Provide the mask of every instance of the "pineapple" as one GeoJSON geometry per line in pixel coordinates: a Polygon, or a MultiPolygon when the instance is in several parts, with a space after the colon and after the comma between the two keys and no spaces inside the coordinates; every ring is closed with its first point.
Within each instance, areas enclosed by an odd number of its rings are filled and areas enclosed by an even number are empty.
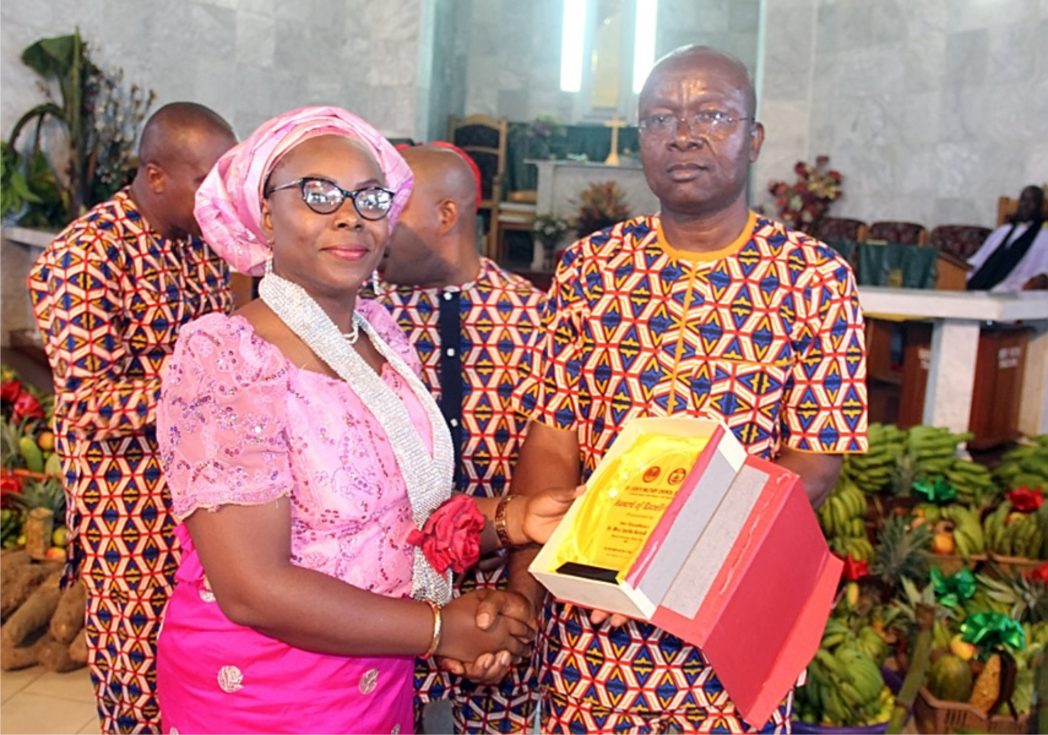
{"type": "Polygon", "coordinates": [[[63,519],[66,502],[65,496],[61,482],[55,478],[49,478],[42,481],[32,480],[24,482],[21,492],[11,496],[12,501],[22,508],[26,513],[35,508],[44,508],[52,511],[56,519],[63,519]]]}
{"type": "Polygon", "coordinates": [[[3,468],[8,469],[22,467],[26,464],[20,450],[20,441],[23,435],[22,429],[14,421],[0,420],[0,464],[3,468]]]}
{"type": "Polygon", "coordinates": [[[983,573],[976,575],[980,583],[986,587],[989,598],[1008,607],[1007,614],[1012,618],[1023,622],[1036,623],[1048,621],[1048,586],[1041,580],[1031,579],[1020,573],[1014,573],[1007,575],[998,572],[994,575],[983,573]]]}
{"type": "Polygon", "coordinates": [[[908,530],[908,520],[903,517],[894,517],[887,520],[881,532],[871,565],[871,573],[877,576],[892,589],[898,589],[905,578],[923,585],[928,580],[929,568],[928,549],[931,543],[932,535],[926,524],[908,530]]]}

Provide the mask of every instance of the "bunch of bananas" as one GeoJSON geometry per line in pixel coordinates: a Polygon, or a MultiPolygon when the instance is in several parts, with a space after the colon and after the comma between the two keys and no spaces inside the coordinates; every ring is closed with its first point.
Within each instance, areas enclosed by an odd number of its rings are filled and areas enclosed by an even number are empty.
{"type": "Polygon", "coordinates": [[[959,458],[955,458],[950,466],[943,471],[942,475],[958,492],[958,501],[974,508],[987,507],[998,494],[998,487],[989,469],[985,466],[979,463],[959,458]]]}
{"type": "Polygon", "coordinates": [[[934,473],[943,469],[942,462],[950,460],[956,456],[958,445],[973,438],[972,433],[953,433],[948,428],[918,425],[910,428],[907,433],[905,447],[906,451],[914,460],[915,469],[920,472],[934,473]]]}
{"type": "Polygon", "coordinates": [[[1009,489],[1025,486],[1032,489],[1041,488],[1048,492],[1048,434],[1035,437],[1032,444],[1016,447],[1003,455],[1000,463],[994,471],[995,476],[1002,487],[1009,489]]]}
{"type": "Polygon", "coordinates": [[[997,492],[997,485],[988,469],[983,465],[957,456],[959,444],[969,441],[974,436],[970,433],[954,433],[943,427],[922,426],[913,426],[907,433],[905,446],[906,454],[899,460],[895,478],[897,491],[904,494],[908,492],[914,480],[931,480],[940,476],[957,490],[958,502],[975,507],[985,507],[997,492]]]}
{"type": "Polygon", "coordinates": [[[879,668],[885,660],[889,652],[888,645],[884,638],[868,625],[864,625],[856,631],[843,620],[831,617],[824,632],[821,647],[831,652],[841,646],[848,647],[854,647],[866,653],[879,668]]]}
{"type": "Polygon", "coordinates": [[[986,516],[983,527],[987,549],[1003,556],[1012,556],[1033,559],[1048,559],[1048,504],[1043,504],[1033,513],[1021,513],[1013,510],[1011,502],[1005,500],[991,513],[986,516]]]}
{"type": "Polygon", "coordinates": [[[966,560],[975,554],[980,554],[985,551],[986,543],[980,516],[977,510],[957,504],[940,507],[939,512],[940,518],[952,523],[952,533],[956,552],[966,560]]]}
{"type": "Polygon", "coordinates": [[[888,721],[895,700],[885,683],[879,668],[872,656],[857,645],[845,642],[832,651],[821,647],[807,669],[807,679],[805,685],[797,690],[797,708],[799,719],[827,726],[866,726],[888,721]]]}
{"type": "Polygon", "coordinates": [[[897,458],[902,455],[907,432],[893,425],[886,425],[878,423],[871,423],[868,428],[869,450],[864,454],[850,454],[846,456],[842,470],[842,475],[849,477],[859,489],[866,493],[872,494],[881,492],[888,486],[894,476],[897,458]]]}
{"type": "Polygon", "coordinates": [[[867,560],[871,557],[873,550],[866,534],[865,518],[867,511],[867,503],[866,496],[851,478],[842,476],[831,494],[817,511],[820,524],[832,550],[840,556],[850,556],[857,560],[867,560]]]}

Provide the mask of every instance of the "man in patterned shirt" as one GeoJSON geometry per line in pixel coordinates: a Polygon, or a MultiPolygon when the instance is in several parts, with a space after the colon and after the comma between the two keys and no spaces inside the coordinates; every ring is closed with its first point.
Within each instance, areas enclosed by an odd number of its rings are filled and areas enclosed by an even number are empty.
{"type": "MultiPolygon", "coordinates": [[[[510,394],[519,379],[517,369],[538,319],[542,294],[527,281],[504,270],[476,251],[477,180],[463,153],[436,146],[416,146],[400,151],[416,176],[414,190],[392,236],[382,268],[383,280],[396,286],[383,289],[380,297],[417,349],[423,365],[423,378],[439,403],[452,434],[456,451],[456,490],[480,497],[498,497],[507,492],[510,472],[516,460],[524,423],[511,403],[510,394]]],[[[429,661],[419,661],[416,675],[418,705],[450,697],[458,732],[522,732],[529,726],[537,698],[532,666],[525,662],[497,685],[482,685],[441,671],[429,661]]],[[[504,584],[504,564],[499,561],[476,568],[457,580],[458,589],[494,588],[504,584]]]]}
{"type": "MultiPolygon", "coordinates": [[[[746,182],[749,165],[757,159],[765,134],[754,118],[755,94],[745,66],[731,57],[706,47],[683,47],[657,62],[639,99],[640,152],[647,182],[661,202],[661,213],[628,220],[576,242],[566,251],[553,281],[531,367],[514,395],[530,423],[514,476],[515,493],[574,484],[591,473],[630,416],[681,414],[719,418],[754,455],[772,459],[799,474],[814,505],[822,501],[836,481],[843,453],[865,450],[866,404],[863,328],[853,276],[847,264],[821,242],[747,210],[746,182]]],[[[698,649],[650,624],[549,601],[540,646],[544,726],[547,731],[786,731],[793,697],[789,695],[768,723],[745,723],[698,649]]],[[[526,559],[514,559],[510,586],[539,605],[544,596],[534,579],[519,572],[526,559]]]]}
{"type": "Polygon", "coordinates": [[[160,721],[155,694],[155,645],[160,616],[171,591],[178,560],[168,491],[158,463],[154,420],[161,372],[181,325],[208,312],[230,309],[229,273],[223,261],[201,241],[193,212],[195,192],[214,163],[237,140],[229,124],[208,108],[183,101],[163,106],[144,125],[139,151],[140,164],[133,183],[67,226],[37,259],[28,280],[33,309],[53,373],[56,394],[55,417],[56,448],[62,460],[68,504],[70,576],[78,574],[88,590],[86,621],[88,662],[103,732],[158,732],[160,721]]]}

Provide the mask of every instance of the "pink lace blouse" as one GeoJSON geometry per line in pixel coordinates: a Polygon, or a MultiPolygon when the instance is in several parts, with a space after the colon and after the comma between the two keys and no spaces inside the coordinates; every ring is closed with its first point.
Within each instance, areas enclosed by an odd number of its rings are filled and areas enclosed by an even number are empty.
{"type": "MultiPolygon", "coordinates": [[[[379,425],[346,382],[293,366],[277,348],[259,337],[245,318],[212,313],[183,327],[174,353],[166,367],[157,422],[161,458],[170,486],[174,513],[179,522],[200,508],[213,509],[226,504],[262,504],[289,495],[292,509],[292,562],[370,591],[391,596],[408,596],[411,588],[412,550],[404,541],[413,526],[406,489],[387,438],[379,425]]],[[[417,355],[385,310],[371,302],[359,302],[358,308],[380,334],[414,370],[419,370],[417,355]]],[[[427,416],[404,380],[387,364],[381,377],[402,399],[427,446],[433,448],[427,416]]]]}

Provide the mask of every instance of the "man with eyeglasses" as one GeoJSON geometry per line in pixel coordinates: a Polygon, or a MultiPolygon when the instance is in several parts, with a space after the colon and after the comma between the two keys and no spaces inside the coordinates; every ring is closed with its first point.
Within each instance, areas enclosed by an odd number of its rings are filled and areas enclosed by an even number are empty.
{"type": "MultiPolygon", "coordinates": [[[[476,208],[480,198],[479,174],[465,152],[447,144],[401,148],[401,152],[415,176],[414,188],[389,243],[381,269],[382,281],[378,296],[415,346],[423,367],[423,379],[439,403],[452,436],[456,454],[455,491],[478,497],[501,497],[508,492],[509,479],[523,436],[523,420],[517,415],[510,394],[519,377],[517,369],[539,319],[539,306],[544,295],[528,281],[508,272],[477,252],[476,208]]],[[[538,698],[531,661],[524,661],[505,677],[505,667],[491,677],[449,675],[431,661],[419,661],[416,667],[416,702],[421,705],[450,698],[456,733],[526,732],[530,727],[538,698]]],[[[502,557],[489,560],[455,578],[457,590],[496,589],[505,586],[505,565],[502,557]]],[[[527,600],[517,600],[521,610],[527,610],[527,600]]],[[[456,663],[458,674],[466,670],[456,663]]]]}
{"type": "MultiPolygon", "coordinates": [[[[755,94],[746,69],[737,59],[710,48],[687,46],[660,59],[648,78],[639,98],[640,154],[647,182],[662,204],[658,215],[636,217],[578,241],[565,251],[550,291],[531,365],[514,395],[530,423],[513,479],[515,493],[572,485],[589,476],[630,416],[683,414],[716,418],[728,426],[752,454],[772,459],[800,474],[814,506],[826,497],[837,479],[843,453],[865,451],[867,422],[863,325],[853,276],[847,264],[821,242],[749,211],[746,196],[747,172],[759,154],[765,131],[755,120],[755,94]]],[[[547,600],[540,658],[545,731],[785,731],[788,727],[793,695],[786,698],[768,723],[745,723],[698,649],[648,623],[547,600]]],[[[511,562],[511,588],[539,605],[545,594],[525,572],[528,559],[520,553],[511,562]]]]}
{"type": "Polygon", "coordinates": [[[82,580],[88,590],[86,624],[88,665],[95,690],[102,732],[154,732],[161,727],[155,692],[156,638],[162,613],[171,592],[178,555],[169,491],[160,469],[155,424],[161,372],[172,351],[181,325],[206,313],[231,309],[228,266],[202,240],[193,212],[195,192],[217,159],[237,141],[229,124],[209,108],[190,102],[175,102],[158,109],[144,125],[139,148],[139,166],[132,184],[67,226],[40,255],[27,279],[34,314],[54,376],[56,450],[61,458],[68,504],[69,552],[67,582],[82,580]]]}

